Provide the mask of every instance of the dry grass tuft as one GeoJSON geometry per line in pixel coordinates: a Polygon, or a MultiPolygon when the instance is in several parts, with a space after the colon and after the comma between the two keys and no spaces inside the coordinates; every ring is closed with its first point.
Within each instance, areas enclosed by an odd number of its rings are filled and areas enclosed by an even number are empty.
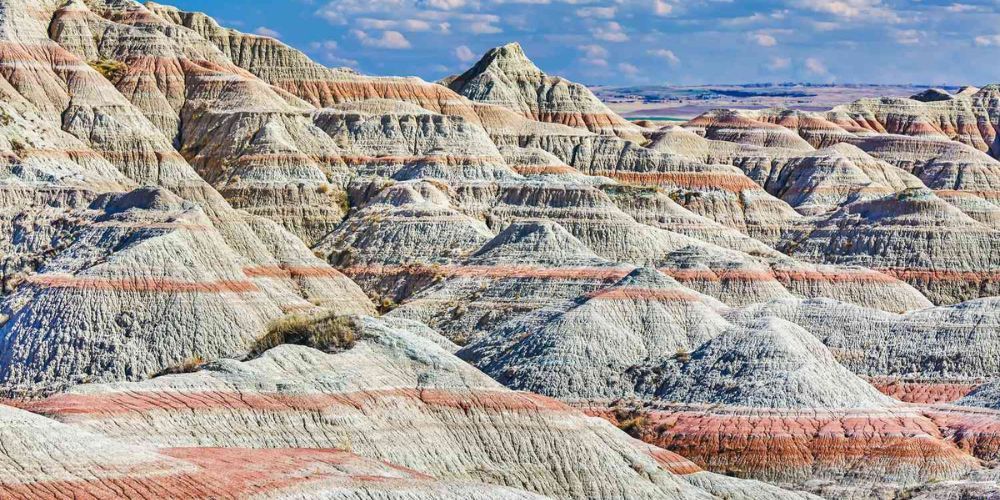
{"type": "Polygon", "coordinates": [[[251,348],[249,358],[254,358],[275,347],[286,344],[301,345],[310,347],[327,352],[341,352],[354,346],[356,339],[356,326],[353,318],[328,313],[319,315],[301,314],[291,314],[275,320],[269,325],[267,333],[258,339],[251,348]]]}
{"type": "Polygon", "coordinates": [[[206,360],[199,356],[193,356],[177,365],[166,368],[153,375],[152,378],[155,378],[168,375],[193,373],[198,371],[206,364],[206,360]]]}
{"type": "Polygon", "coordinates": [[[88,64],[94,69],[103,75],[107,80],[117,84],[120,79],[124,77],[128,70],[128,66],[124,62],[111,59],[99,59],[101,60],[90,61],[88,64]]]}

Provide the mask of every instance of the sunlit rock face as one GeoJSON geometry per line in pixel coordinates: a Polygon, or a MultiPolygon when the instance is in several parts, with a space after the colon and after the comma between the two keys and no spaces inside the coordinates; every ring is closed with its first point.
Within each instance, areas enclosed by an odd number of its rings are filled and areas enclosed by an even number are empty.
{"type": "Polygon", "coordinates": [[[132,0],[0,0],[0,398],[0,498],[145,496],[163,498],[728,498],[987,498],[996,491],[998,334],[1000,210],[996,86],[849,103],[821,113],[775,109],[713,111],[682,125],[648,130],[619,117],[582,85],[542,72],[516,43],[492,49],[468,71],[436,83],[327,68],[278,41],[225,28],[205,15],[132,0]]]}
{"type": "Polygon", "coordinates": [[[513,43],[489,51],[476,65],[463,74],[449,78],[442,82],[459,94],[471,100],[504,107],[524,116],[538,121],[557,123],[589,130],[597,133],[614,135],[639,142],[644,142],[640,128],[617,115],[608,108],[585,86],[557,77],[548,76],[530,61],[519,44],[513,43]]]}

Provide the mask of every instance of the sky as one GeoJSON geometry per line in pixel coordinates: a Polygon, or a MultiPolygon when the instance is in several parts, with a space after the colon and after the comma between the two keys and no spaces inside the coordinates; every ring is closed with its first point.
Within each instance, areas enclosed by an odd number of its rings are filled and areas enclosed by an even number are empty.
{"type": "Polygon", "coordinates": [[[517,40],[542,70],[590,85],[680,85],[777,82],[981,85],[1000,82],[1000,0],[665,0],[157,0],[187,10],[206,12],[227,27],[278,38],[327,66],[349,66],[366,74],[418,76],[431,81],[466,70],[489,48],[517,40]]]}

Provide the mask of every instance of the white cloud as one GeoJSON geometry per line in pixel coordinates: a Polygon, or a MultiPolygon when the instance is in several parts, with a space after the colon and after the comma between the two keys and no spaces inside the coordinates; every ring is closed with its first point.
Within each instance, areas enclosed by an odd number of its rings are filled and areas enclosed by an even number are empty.
{"type": "Polygon", "coordinates": [[[613,19],[616,14],[617,8],[613,6],[607,7],[589,7],[578,9],[575,14],[580,17],[590,18],[613,19]]]}
{"type": "Polygon", "coordinates": [[[476,22],[467,26],[467,31],[474,34],[492,34],[501,33],[502,29],[496,26],[486,22],[476,22]]]}
{"type": "Polygon", "coordinates": [[[634,76],[640,72],[639,68],[631,64],[627,63],[621,63],[617,65],[619,71],[627,75],[634,76]]]}
{"type": "Polygon", "coordinates": [[[671,50],[667,49],[656,49],[647,51],[647,54],[655,57],[667,60],[670,64],[674,66],[678,65],[681,61],[679,57],[671,50]]]}
{"type": "Polygon", "coordinates": [[[325,40],[327,41],[314,42],[309,45],[312,52],[319,55],[318,59],[327,64],[338,66],[345,66],[356,67],[359,65],[358,61],[351,59],[342,57],[337,53],[338,43],[332,40],[325,40]]]}
{"type": "Polygon", "coordinates": [[[420,19],[411,19],[393,20],[366,18],[359,18],[355,20],[356,26],[363,30],[394,30],[412,32],[420,32],[431,31],[434,27],[427,21],[420,19]]]}
{"type": "Polygon", "coordinates": [[[899,21],[898,15],[889,7],[883,4],[881,0],[788,0],[789,5],[821,13],[830,14],[846,20],[860,20],[899,21]]]}
{"type": "Polygon", "coordinates": [[[665,0],[654,0],[653,8],[653,12],[658,16],[667,16],[672,13],[674,8],[673,4],[665,0]]]}
{"type": "Polygon", "coordinates": [[[467,63],[472,61],[476,59],[476,55],[467,45],[461,45],[456,47],[454,51],[455,56],[463,63],[467,63]]]}
{"type": "Polygon", "coordinates": [[[994,35],[987,35],[977,36],[975,39],[975,45],[983,47],[996,46],[1000,46],[1000,34],[996,34],[994,35]]]}
{"type": "Polygon", "coordinates": [[[767,67],[773,71],[778,71],[782,70],[787,69],[791,66],[791,59],[783,57],[772,57],[767,67]]]}
{"type": "Polygon", "coordinates": [[[758,45],[762,47],[772,47],[776,46],[778,42],[775,37],[769,34],[761,32],[757,32],[749,35],[751,39],[758,45]]]}
{"type": "Polygon", "coordinates": [[[359,40],[362,44],[367,46],[395,50],[412,48],[409,40],[401,33],[397,31],[386,31],[382,32],[381,36],[377,38],[372,37],[362,30],[352,30],[351,32],[355,38],[359,40]]]}
{"type": "Polygon", "coordinates": [[[906,30],[897,30],[893,32],[893,37],[897,43],[904,45],[916,45],[922,43],[923,39],[923,35],[920,31],[913,29],[906,30]]]}
{"type": "Polygon", "coordinates": [[[407,8],[411,0],[338,0],[328,2],[316,11],[315,15],[333,24],[347,24],[360,14],[387,13],[400,12],[407,8]]]}
{"type": "Polygon", "coordinates": [[[591,29],[591,33],[595,38],[611,42],[624,42],[629,40],[628,35],[623,30],[621,26],[618,22],[611,21],[595,27],[591,29]]]}
{"type": "Polygon", "coordinates": [[[945,10],[951,13],[958,13],[975,12],[980,10],[979,7],[972,5],[957,3],[953,3],[953,4],[945,8],[945,10]]]}
{"type": "Polygon", "coordinates": [[[264,26],[260,26],[253,31],[253,33],[258,35],[277,39],[281,38],[281,34],[279,32],[264,26]]]}
{"type": "Polygon", "coordinates": [[[805,59],[805,67],[808,72],[815,75],[820,75],[820,76],[828,74],[828,69],[824,63],[819,59],[812,57],[805,59]]]}
{"type": "Polygon", "coordinates": [[[584,52],[585,56],[589,58],[607,58],[609,54],[608,50],[602,46],[596,44],[580,45],[578,49],[584,52]]]}
{"type": "Polygon", "coordinates": [[[451,10],[460,8],[466,5],[466,0],[427,0],[427,5],[433,8],[443,10],[451,10]]]}

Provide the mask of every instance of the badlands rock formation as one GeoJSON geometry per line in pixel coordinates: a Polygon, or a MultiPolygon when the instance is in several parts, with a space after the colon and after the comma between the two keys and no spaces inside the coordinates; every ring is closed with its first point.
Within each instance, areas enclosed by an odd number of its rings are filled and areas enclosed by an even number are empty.
{"type": "Polygon", "coordinates": [[[714,111],[682,125],[649,130],[616,115],[583,86],[542,72],[516,43],[492,49],[468,71],[435,83],[326,68],[277,40],[226,29],[205,15],[132,0],[0,0],[0,399],[0,498],[146,497],[431,498],[818,498],[970,498],[995,496],[999,455],[1000,167],[997,87],[856,102],[822,113],[782,110],[714,111]]]}
{"type": "Polygon", "coordinates": [[[505,107],[534,120],[585,128],[593,132],[617,135],[627,139],[642,141],[641,129],[611,111],[584,86],[558,77],[552,77],[544,73],[528,59],[520,45],[515,43],[490,50],[477,64],[461,75],[450,77],[442,82],[457,93],[474,101],[505,107]]]}

